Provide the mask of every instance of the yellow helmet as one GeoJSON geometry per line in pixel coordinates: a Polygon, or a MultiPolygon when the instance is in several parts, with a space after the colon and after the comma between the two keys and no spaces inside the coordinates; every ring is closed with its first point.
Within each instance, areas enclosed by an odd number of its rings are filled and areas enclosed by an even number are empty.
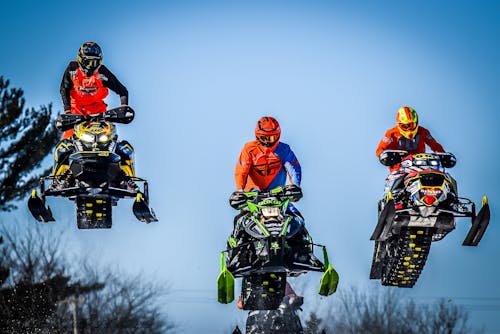
{"type": "Polygon", "coordinates": [[[399,130],[401,134],[405,137],[409,139],[413,139],[418,131],[418,116],[416,112],[413,108],[406,106],[402,106],[404,107],[399,108],[396,115],[396,122],[399,130]]]}

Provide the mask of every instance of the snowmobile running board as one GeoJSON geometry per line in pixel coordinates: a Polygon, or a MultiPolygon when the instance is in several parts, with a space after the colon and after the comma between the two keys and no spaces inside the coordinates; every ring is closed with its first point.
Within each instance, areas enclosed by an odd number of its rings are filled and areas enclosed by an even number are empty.
{"type": "Polygon", "coordinates": [[[472,225],[466,237],[463,242],[462,246],[477,246],[481,240],[485,232],[485,231],[489,224],[490,218],[490,210],[487,196],[484,196],[482,202],[482,207],[476,217],[472,221],[472,225]]]}
{"type": "Polygon", "coordinates": [[[55,221],[52,214],[50,207],[45,205],[45,199],[43,195],[41,199],[38,195],[36,190],[33,190],[30,197],[28,201],[28,208],[31,213],[36,220],[42,222],[46,222],[55,221]]]}

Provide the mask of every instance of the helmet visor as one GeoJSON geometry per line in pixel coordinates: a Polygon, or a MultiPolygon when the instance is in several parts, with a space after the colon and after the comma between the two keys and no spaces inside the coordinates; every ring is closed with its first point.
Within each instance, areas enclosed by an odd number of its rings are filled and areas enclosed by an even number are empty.
{"type": "Polygon", "coordinates": [[[84,68],[89,69],[94,69],[98,67],[101,63],[102,59],[99,57],[85,57],[81,59],[81,64],[84,68]]]}
{"type": "Polygon", "coordinates": [[[411,131],[415,129],[417,125],[416,124],[415,122],[412,122],[408,123],[399,123],[399,127],[403,130],[406,131],[411,131]]]}
{"type": "Polygon", "coordinates": [[[271,145],[273,144],[278,140],[278,136],[276,135],[260,135],[258,138],[260,142],[264,144],[271,145]]]}

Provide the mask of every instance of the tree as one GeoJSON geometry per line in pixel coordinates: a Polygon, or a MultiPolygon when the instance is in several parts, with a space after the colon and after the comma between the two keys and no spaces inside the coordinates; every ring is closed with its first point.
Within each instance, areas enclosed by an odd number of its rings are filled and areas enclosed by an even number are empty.
{"type": "MultiPolygon", "coordinates": [[[[166,320],[166,316],[159,311],[161,306],[158,297],[165,294],[165,289],[144,279],[143,275],[129,276],[125,275],[116,270],[104,270],[88,263],[83,263],[81,267],[84,274],[86,284],[91,284],[98,281],[106,282],[105,287],[102,291],[98,290],[92,291],[85,296],[85,302],[81,304],[79,316],[79,323],[81,323],[81,333],[92,334],[107,333],[111,334],[130,333],[159,333],[166,333],[175,328],[174,324],[166,320]]],[[[61,317],[65,319],[70,319],[66,309],[65,315],[61,317]]]]}
{"type": "Polygon", "coordinates": [[[42,232],[38,229],[25,231],[22,237],[14,237],[20,233],[15,233],[2,229],[5,241],[0,254],[0,268],[8,268],[8,273],[0,283],[0,332],[17,333],[68,333],[73,331],[74,322],[73,311],[68,306],[67,301],[81,302],[75,307],[76,324],[80,334],[109,333],[167,333],[174,327],[159,310],[160,306],[158,300],[162,293],[161,289],[139,277],[130,277],[109,269],[102,271],[86,262],[77,268],[70,266],[76,261],[69,261],[63,254],[60,240],[61,236],[55,237],[42,232]]]}
{"type": "Polygon", "coordinates": [[[9,88],[9,81],[0,76],[0,130],[0,176],[0,211],[6,211],[15,208],[11,201],[24,197],[30,190],[36,186],[41,175],[47,175],[51,169],[46,169],[39,174],[33,175],[34,171],[39,168],[42,161],[51,151],[58,139],[57,133],[52,115],[51,105],[41,106],[38,110],[25,108],[25,101],[22,89],[14,88],[9,88]]]}
{"type": "Polygon", "coordinates": [[[315,312],[311,312],[309,318],[305,323],[304,334],[320,334],[321,332],[321,324],[322,320],[319,318],[315,312]]]}
{"type": "Polygon", "coordinates": [[[338,333],[358,333],[377,334],[381,333],[394,334],[400,333],[417,334],[462,334],[479,332],[468,325],[468,315],[464,308],[454,304],[451,300],[440,300],[435,303],[427,304],[416,304],[412,298],[404,296],[400,290],[394,289],[379,290],[373,293],[366,293],[352,288],[339,292],[337,300],[329,305],[327,314],[323,317],[322,322],[326,327],[327,332],[338,333]]]}
{"type": "Polygon", "coordinates": [[[22,239],[18,239],[4,229],[2,233],[8,243],[1,250],[2,268],[8,268],[8,272],[2,281],[0,287],[0,332],[20,333],[44,330],[53,331],[57,329],[50,320],[56,311],[58,301],[77,294],[84,294],[94,290],[101,290],[105,286],[97,281],[85,285],[78,282],[71,282],[71,278],[67,272],[65,262],[60,258],[61,253],[57,246],[59,243],[57,239],[47,237],[38,232],[36,233],[28,231],[22,239]]]}

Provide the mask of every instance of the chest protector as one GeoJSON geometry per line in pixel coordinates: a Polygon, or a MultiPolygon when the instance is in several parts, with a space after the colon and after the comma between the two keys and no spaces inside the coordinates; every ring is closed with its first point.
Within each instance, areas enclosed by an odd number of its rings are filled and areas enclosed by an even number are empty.
{"type": "Polygon", "coordinates": [[[76,71],[70,72],[72,83],[73,81],[73,87],[70,92],[70,99],[72,112],[86,115],[106,112],[107,106],[103,101],[108,95],[108,88],[104,87],[101,77],[102,77],[97,70],[90,76],[86,76],[78,66],[76,71]]]}

